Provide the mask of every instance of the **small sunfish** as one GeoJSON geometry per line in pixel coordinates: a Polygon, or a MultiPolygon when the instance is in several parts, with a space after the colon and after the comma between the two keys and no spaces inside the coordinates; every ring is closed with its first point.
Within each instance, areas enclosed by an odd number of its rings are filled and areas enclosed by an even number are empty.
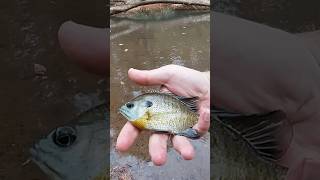
{"type": "Polygon", "coordinates": [[[107,180],[107,175],[109,158],[108,153],[109,142],[106,134],[108,131],[108,117],[107,106],[104,104],[92,108],[87,111],[82,113],[69,123],[65,125],[58,127],[53,130],[45,137],[41,139],[30,148],[31,157],[32,161],[38,165],[43,172],[48,175],[49,179],[60,180],[107,180]]]}
{"type": "Polygon", "coordinates": [[[152,92],[143,94],[136,97],[122,106],[121,106],[119,110],[122,115],[136,127],[140,129],[150,130],[158,132],[164,132],[176,135],[180,135],[192,139],[196,139],[200,137],[199,133],[194,129],[192,128],[198,120],[197,107],[196,103],[198,98],[189,98],[173,95],[175,94],[167,93],[152,92]]]}

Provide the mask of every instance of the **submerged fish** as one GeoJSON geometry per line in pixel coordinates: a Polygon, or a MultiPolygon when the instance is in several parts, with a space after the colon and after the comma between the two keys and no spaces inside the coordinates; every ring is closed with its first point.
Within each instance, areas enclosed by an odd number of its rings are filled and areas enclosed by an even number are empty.
{"type": "Polygon", "coordinates": [[[45,173],[52,179],[57,180],[102,180],[107,179],[109,157],[107,133],[108,131],[107,121],[105,120],[107,107],[105,105],[101,105],[86,112],[85,112],[76,119],[77,120],[69,125],[62,126],[55,129],[45,138],[41,139],[38,143],[34,144],[30,151],[33,160],[40,168],[45,173]]]}
{"type": "Polygon", "coordinates": [[[120,113],[137,128],[142,129],[150,130],[160,132],[167,132],[175,135],[179,135],[187,137],[192,139],[196,139],[200,137],[197,131],[192,128],[196,123],[198,119],[197,108],[196,104],[197,98],[188,98],[179,96],[169,93],[164,93],[155,92],[151,93],[147,93],[137,96],[129,102],[119,108],[120,113]]]}

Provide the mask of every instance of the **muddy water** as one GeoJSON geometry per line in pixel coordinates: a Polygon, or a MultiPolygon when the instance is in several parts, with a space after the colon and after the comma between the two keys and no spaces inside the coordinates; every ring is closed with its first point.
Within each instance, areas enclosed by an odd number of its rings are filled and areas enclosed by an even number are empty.
{"type": "Polygon", "coordinates": [[[210,31],[209,26],[210,14],[204,14],[195,16],[183,15],[178,17],[173,17],[162,20],[135,21],[126,19],[111,19],[111,73],[110,86],[111,90],[110,109],[110,120],[112,144],[111,149],[111,168],[120,167],[124,167],[128,168],[128,172],[136,179],[175,179],[209,179],[210,171],[209,173],[210,160],[209,162],[210,147],[209,138],[193,141],[196,151],[196,156],[194,160],[190,161],[185,161],[171,148],[169,148],[167,164],[161,167],[154,167],[148,154],[148,133],[144,131],[135,144],[127,154],[118,154],[114,148],[114,144],[121,127],[125,124],[126,120],[117,112],[120,105],[137,95],[148,89],[156,89],[159,87],[140,87],[129,80],[127,76],[127,72],[129,68],[144,69],[151,69],[160,67],[169,64],[176,64],[181,65],[202,71],[209,70],[209,37],[210,31]]]}

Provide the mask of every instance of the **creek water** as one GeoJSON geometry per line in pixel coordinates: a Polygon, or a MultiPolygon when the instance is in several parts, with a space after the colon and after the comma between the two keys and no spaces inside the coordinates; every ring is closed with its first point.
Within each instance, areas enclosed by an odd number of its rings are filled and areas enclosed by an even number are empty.
{"type": "Polygon", "coordinates": [[[148,152],[148,138],[150,133],[144,132],[140,135],[135,145],[125,154],[119,154],[115,149],[115,142],[120,130],[126,121],[118,112],[118,108],[133,97],[147,90],[160,88],[155,86],[151,87],[141,87],[132,82],[128,79],[127,72],[129,68],[144,69],[154,69],[169,64],[175,64],[184,66],[201,71],[209,70],[210,64],[210,52],[209,48],[210,42],[210,14],[202,14],[192,15],[188,13],[179,13],[168,16],[164,19],[159,18],[155,19],[144,19],[143,21],[117,18],[111,19],[110,23],[111,27],[110,44],[111,48],[110,81],[110,113],[111,143],[112,141],[110,158],[111,164],[111,168],[120,167],[127,167],[134,179],[177,179],[209,179],[210,173],[210,148],[209,135],[206,135],[204,139],[192,141],[196,151],[195,158],[190,161],[185,161],[170,145],[168,149],[168,159],[166,164],[160,167],[154,166],[150,159],[148,152]]]}

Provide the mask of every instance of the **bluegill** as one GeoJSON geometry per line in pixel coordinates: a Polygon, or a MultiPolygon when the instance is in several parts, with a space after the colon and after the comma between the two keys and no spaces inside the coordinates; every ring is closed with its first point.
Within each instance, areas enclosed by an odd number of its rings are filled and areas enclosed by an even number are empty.
{"type": "Polygon", "coordinates": [[[136,127],[140,129],[144,129],[149,130],[160,132],[166,132],[171,134],[184,136],[192,139],[196,139],[200,137],[198,132],[192,128],[198,120],[197,107],[196,103],[197,99],[196,97],[190,98],[183,97],[175,95],[171,93],[152,92],[143,94],[136,97],[122,106],[121,106],[119,110],[122,115],[136,127]]]}
{"type": "Polygon", "coordinates": [[[93,108],[81,114],[72,122],[54,129],[44,138],[43,138],[33,145],[30,151],[32,157],[32,161],[37,164],[44,173],[47,174],[50,179],[59,180],[80,180],[82,179],[103,180],[107,179],[107,174],[109,166],[108,147],[109,142],[106,135],[108,131],[107,108],[105,104],[93,108]]]}

